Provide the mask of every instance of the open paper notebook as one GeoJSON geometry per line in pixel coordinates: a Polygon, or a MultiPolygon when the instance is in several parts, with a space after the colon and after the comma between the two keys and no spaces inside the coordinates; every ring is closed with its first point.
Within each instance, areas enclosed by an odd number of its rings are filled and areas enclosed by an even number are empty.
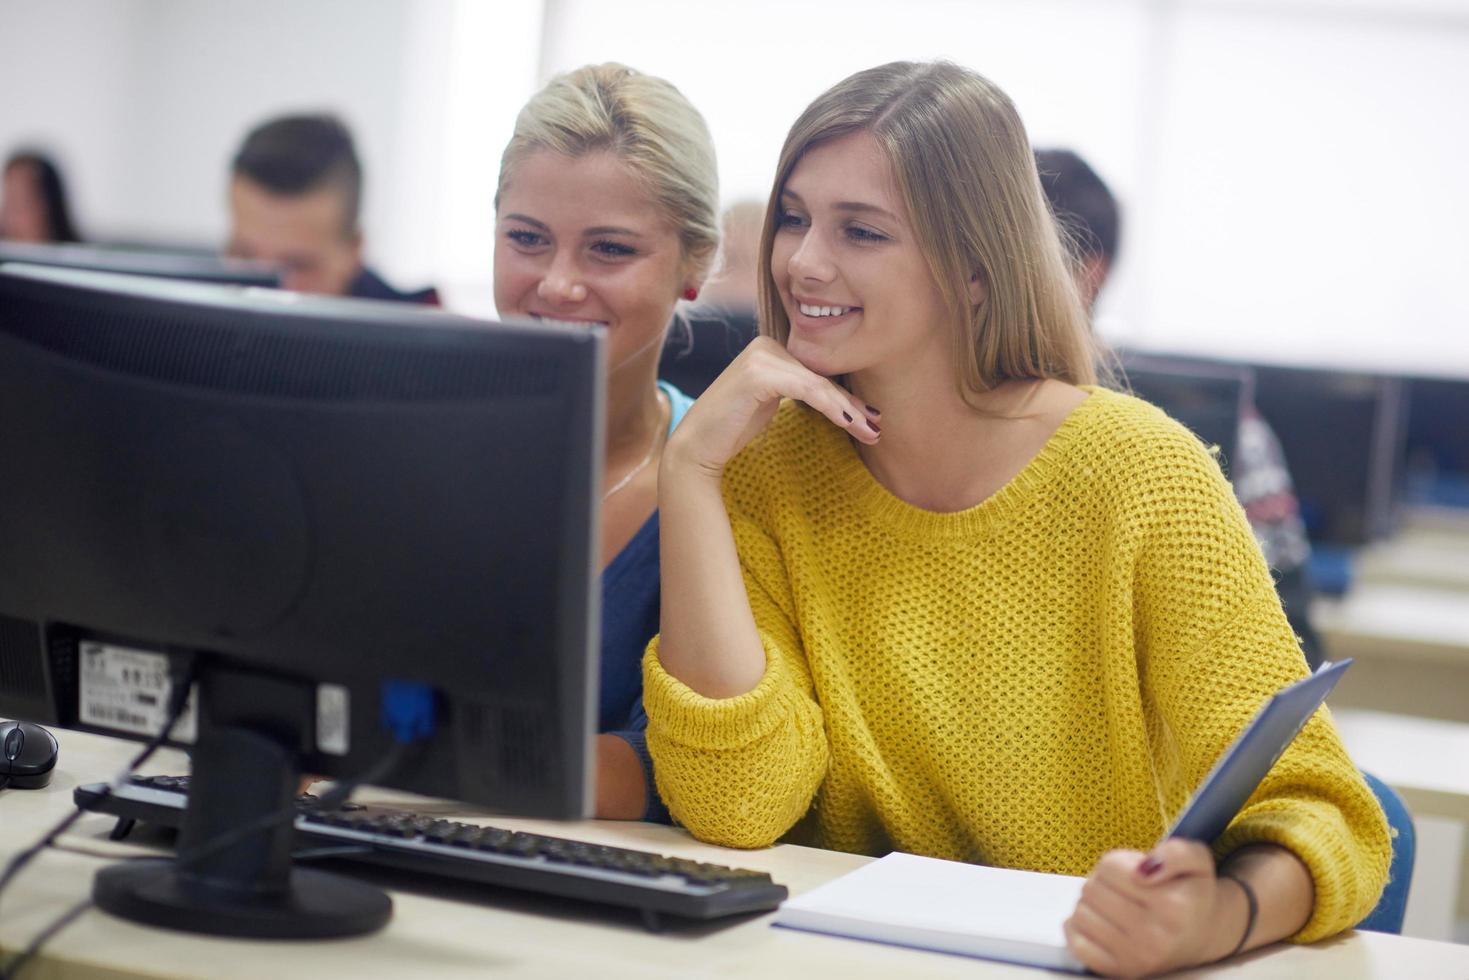
{"type": "Polygon", "coordinates": [[[810,931],[1079,972],[1084,968],[1068,952],[1061,926],[1078,902],[1084,878],[978,866],[894,852],[836,880],[781,905],[775,924],[810,931]]]}
{"type": "MultiPolygon", "coordinates": [[[[1083,878],[995,868],[894,853],[783,904],[774,924],[810,931],[1084,973],[1084,969],[1068,952],[1062,927],[1079,899],[1083,878]]],[[[1211,842],[1225,828],[1352,661],[1337,664],[1324,663],[1315,674],[1282,690],[1267,702],[1210,771],[1167,835],[1211,842]]]]}

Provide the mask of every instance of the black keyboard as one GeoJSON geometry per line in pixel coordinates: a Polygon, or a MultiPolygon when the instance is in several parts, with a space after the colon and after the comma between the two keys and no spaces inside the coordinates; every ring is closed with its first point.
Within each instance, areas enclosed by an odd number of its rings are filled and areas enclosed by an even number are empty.
{"type": "MultiPolygon", "coordinates": [[[[335,860],[366,862],[436,876],[638,909],[651,929],[660,927],[663,914],[698,921],[774,909],[789,895],[786,887],[774,883],[768,874],[626,849],[453,821],[386,808],[349,803],[332,810],[322,810],[310,794],[298,798],[295,824],[297,853],[318,850],[335,860]]],[[[137,822],[180,828],[187,799],[188,776],[136,776],[110,795],[102,783],[79,786],[73,793],[78,808],[119,817],[112,836],[121,840],[137,822]]]]}

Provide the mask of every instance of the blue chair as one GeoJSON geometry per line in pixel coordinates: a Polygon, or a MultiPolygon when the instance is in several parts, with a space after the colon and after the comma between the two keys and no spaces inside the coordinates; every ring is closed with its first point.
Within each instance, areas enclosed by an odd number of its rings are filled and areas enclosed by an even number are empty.
{"type": "Polygon", "coordinates": [[[1364,771],[1363,776],[1382,806],[1393,834],[1393,849],[1389,872],[1389,880],[1378,903],[1369,915],[1357,925],[1357,929],[1401,934],[1415,858],[1416,842],[1415,830],[1411,815],[1399,794],[1376,777],[1364,771]]]}

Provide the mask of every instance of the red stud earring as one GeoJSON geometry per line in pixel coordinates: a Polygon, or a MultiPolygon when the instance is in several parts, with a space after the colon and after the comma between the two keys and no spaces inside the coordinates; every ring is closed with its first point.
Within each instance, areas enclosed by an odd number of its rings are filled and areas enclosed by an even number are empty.
{"type": "Polygon", "coordinates": [[[685,300],[692,301],[696,300],[698,296],[698,290],[693,287],[688,287],[683,292],[682,296],[685,300]]]}

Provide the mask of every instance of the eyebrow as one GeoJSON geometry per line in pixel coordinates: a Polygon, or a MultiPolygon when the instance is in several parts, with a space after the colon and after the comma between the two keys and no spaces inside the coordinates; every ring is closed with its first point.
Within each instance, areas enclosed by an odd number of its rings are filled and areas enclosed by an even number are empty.
{"type": "Polygon", "coordinates": [[[644,236],[641,233],[629,228],[617,226],[599,226],[586,229],[583,233],[584,236],[595,236],[613,234],[640,238],[644,236]]]}
{"type": "MultiPolygon", "coordinates": [[[[639,238],[645,237],[641,233],[631,229],[619,226],[599,226],[586,229],[582,233],[584,237],[592,237],[611,234],[639,238]]],[[[504,220],[512,220],[524,223],[545,231],[550,231],[549,226],[542,222],[523,214],[511,213],[504,216],[504,220]]]]}
{"type": "Polygon", "coordinates": [[[528,224],[541,229],[549,230],[548,226],[542,222],[523,214],[515,213],[504,215],[505,220],[513,220],[528,224]]]}
{"type": "MultiPolygon", "coordinates": [[[[836,202],[832,208],[841,211],[875,214],[897,221],[896,215],[876,205],[868,203],[851,201],[836,202]]],[[[782,191],[781,197],[788,197],[799,203],[804,203],[800,195],[793,191],[787,189],[782,191]]]]}

